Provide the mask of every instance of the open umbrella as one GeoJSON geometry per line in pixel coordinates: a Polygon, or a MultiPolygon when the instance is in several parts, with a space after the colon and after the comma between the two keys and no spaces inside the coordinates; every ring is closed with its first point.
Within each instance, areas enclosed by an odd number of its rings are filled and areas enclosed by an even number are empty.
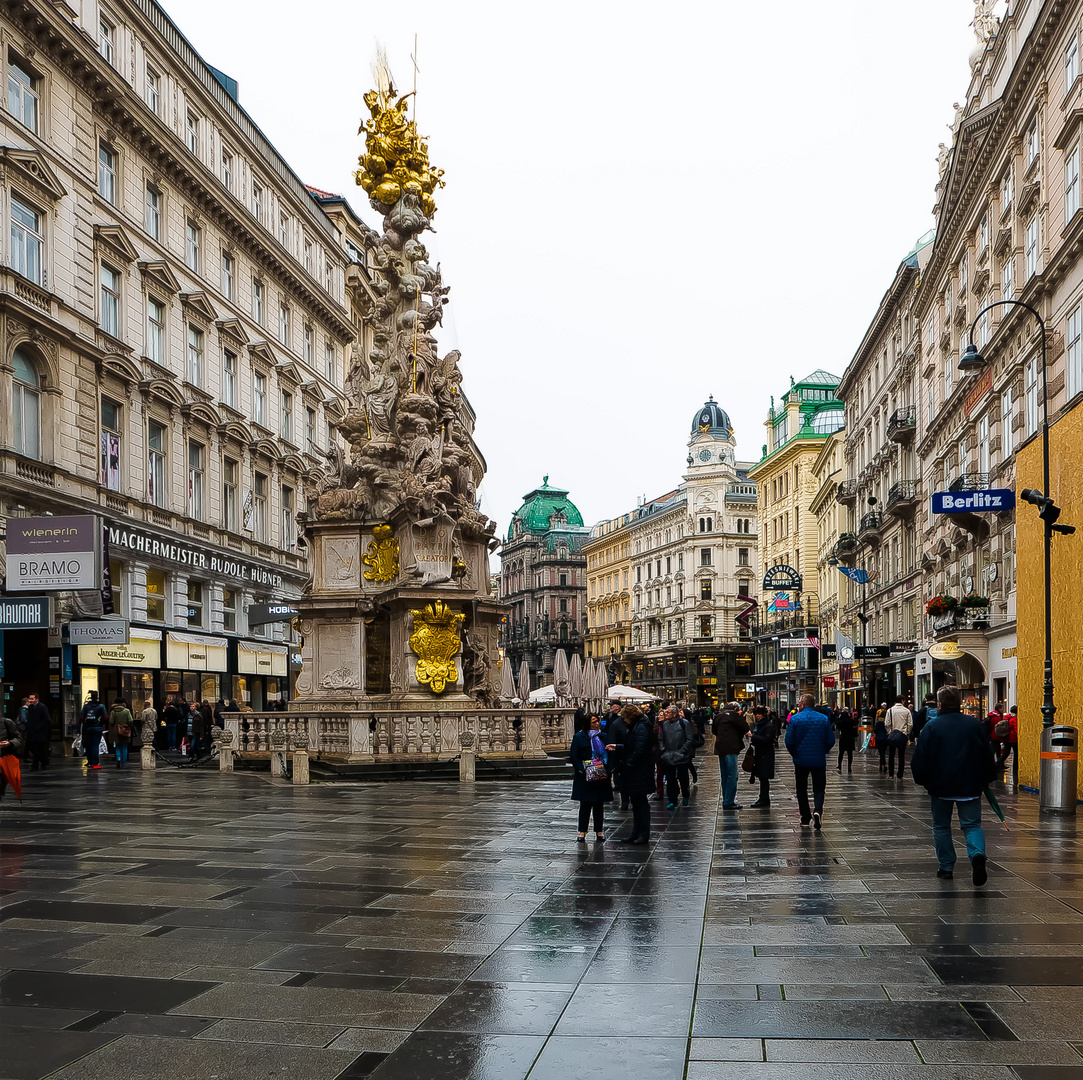
{"type": "Polygon", "coordinates": [[[522,703],[525,705],[529,698],[530,688],[530,676],[529,667],[526,660],[523,660],[520,666],[517,683],[518,695],[522,703]]]}
{"type": "Polygon", "coordinates": [[[509,703],[513,701],[517,696],[515,685],[511,670],[511,665],[510,661],[506,656],[502,664],[501,678],[500,697],[502,702],[509,703]]]}
{"type": "Polygon", "coordinates": [[[589,696],[589,688],[585,687],[583,662],[579,654],[575,653],[572,657],[569,672],[569,693],[576,705],[581,704],[589,696]]]}
{"type": "Polygon", "coordinates": [[[553,682],[555,686],[558,704],[565,704],[569,697],[569,672],[567,655],[563,649],[557,649],[554,658],[554,673],[553,682]]]}
{"type": "Polygon", "coordinates": [[[0,770],[12,788],[17,798],[21,801],[21,768],[19,758],[13,753],[0,757],[0,770]]]}

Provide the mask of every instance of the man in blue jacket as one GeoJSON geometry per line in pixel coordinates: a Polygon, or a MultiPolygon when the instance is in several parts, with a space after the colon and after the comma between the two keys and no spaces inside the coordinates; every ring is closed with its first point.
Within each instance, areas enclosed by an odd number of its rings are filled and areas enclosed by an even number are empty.
{"type": "Polygon", "coordinates": [[[952,836],[952,810],[957,806],[960,825],[965,837],[967,853],[972,863],[972,881],[978,887],[987,881],[985,838],[981,823],[981,799],[984,789],[998,775],[994,746],[982,721],[961,712],[961,697],[957,686],[944,686],[937,693],[938,715],[924,724],[910,763],[914,781],[927,789],[931,800],[934,842],[939,866],[936,877],[951,880],[957,855],[952,836]]]}
{"type": "Polygon", "coordinates": [[[835,743],[835,736],[828,717],[813,708],[815,697],[807,693],[798,700],[799,711],[792,715],[785,736],[785,744],[794,761],[797,798],[803,827],[812,824],[815,830],[822,829],[822,817],[826,787],[826,755],[835,743]],[[814,811],[810,813],[808,794],[808,781],[811,776],[814,800],[814,811]]]}

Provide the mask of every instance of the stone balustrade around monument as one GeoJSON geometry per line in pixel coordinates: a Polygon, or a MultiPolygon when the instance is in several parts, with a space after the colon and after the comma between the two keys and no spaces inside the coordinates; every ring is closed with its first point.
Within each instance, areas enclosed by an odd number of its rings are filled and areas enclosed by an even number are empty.
{"type": "Polygon", "coordinates": [[[574,709],[512,709],[425,711],[415,709],[397,710],[355,710],[240,713],[225,715],[225,730],[232,733],[230,743],[238,754],[260,755],[307,749],[307,753],[361,763],[455,759],[464,748],[482,757],[544,758],[548,753],[568,750],[572,736],[574,709]]]}

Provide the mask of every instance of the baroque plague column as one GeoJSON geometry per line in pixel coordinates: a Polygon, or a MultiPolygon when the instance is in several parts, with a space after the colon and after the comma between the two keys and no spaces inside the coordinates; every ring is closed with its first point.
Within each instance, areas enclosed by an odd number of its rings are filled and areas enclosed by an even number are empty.
{"type": "Polygon", "coordinates": [[[325,476],[309,491],[308,513],[299,517],[312,555],[312,577],[298,606],[303,642],[296,709],[310,713],[442,713],[451,723],[451,714],[494,706],[498,695],[498,638],[502,608],[489,599],[489,561],[496,525],[477,511],[477,487],[484,474],[484,462],[472,439],[473,414],[461,391],[457,351],[439,356],[434,332],[448,298],[439,267],[430,266],[421,236],[429,229],[442,172],[430,166],[427,146],[406,114],[409,95],[398,97],[385,71],[379,89],[364,95],[371,114],[363,126],[367,142],[356,180],[384,216],[382,234],[371,230],[366,239],[374,269],[374,291],[366,317],[375,327],[374,345],[366,355],[356,347],[346,385],[350,409],[338,426],[347,441],[347,450],[333,455],[325,476]]]}

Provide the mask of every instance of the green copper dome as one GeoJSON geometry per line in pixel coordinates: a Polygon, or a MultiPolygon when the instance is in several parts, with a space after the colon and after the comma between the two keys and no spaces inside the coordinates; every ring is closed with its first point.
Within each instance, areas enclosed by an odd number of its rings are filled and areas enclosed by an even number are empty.
{"type": "Polygon", "coordinates": [[[553,514],[560,512],[564,514],[568,526],[583,526],[583,519],[578,509],[569,499],[567,490],[548,486],[548,476],[545,476],[541,487],[535,489],[524,496],[524,502],[512,519],[512,523],[508,531],[508,539],[512,539],[516,519],[521,520],[525,532],[534,533],[545,533],[549,528],[549,521],[553,514]]]}

